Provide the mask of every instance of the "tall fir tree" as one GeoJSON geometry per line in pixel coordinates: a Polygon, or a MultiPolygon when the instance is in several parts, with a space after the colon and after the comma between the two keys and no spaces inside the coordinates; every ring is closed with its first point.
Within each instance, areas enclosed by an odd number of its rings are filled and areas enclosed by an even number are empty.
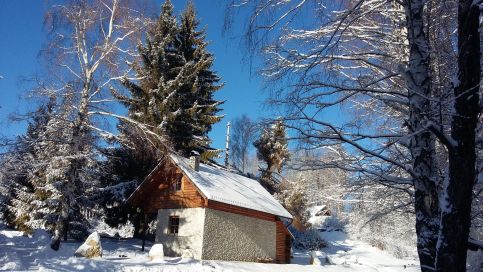
{"type": "MultiPolygon", "coordinates": [[[[75,135],[76,124],[72,117],[75,116],[71,102],[71,97],[67,96],[58,105],[55,97],[34,113],[25,135],[19,138],[16,145],[8,154],[2,163],[8,188],[8,200],[7,223],[18,229],[29,231],[40,228],[53,233],[51,247],[56,250],[60,248],[60,239],[69,237],[79,239],[87,236],[90,225],[82,212],[83,209],[93,208],[95,204],[92,200],[97,194],[98,168],[97,163],[98,153],[85,143],[89,140],[92,147],[94,140],[87,132],[83,132],[82,143],[75,135]]],[[[1,185],[5,186],[4,180],[1,185]]]]}
{"type": "MultiPolygon", "coordinates": [[[[203,158],[207,159],[212,158],[218,154],[220,150],[215,150],[209,147],[211,143],[208,134],[214,124],[222,120],[222,116],[217,115],[221,109],[219,107],[223,102],[214,99],[214,93],[224,86],[219,83],[220,79],[212,69],[214,59],[212,54],[207,51],[207,47],[206,36],[204,30],[198,30],[199,26],[199,22],[196,17],[196,12],[193,3],[189,1],[187,7],[181,16],[181,27],[179,32],[180,52],[187,63],[192,62],[197,65],[196,76],[187,84],[186,97],[191,97],[191,99],[186,99],[184,108],[188,109],[184,118],[180,118],[180,123],[186,122],[190,125],[191,131],[191,135],[186,135],[180,149],[186,154],[193,149],[200,152],[203,158]]],[[[178,131],[172,135],[179,135],[184,128],[181,126],[177,126],[178,131]]]]}
{"type": "MultiPolygon", "coordinates": [[[[220,79],[211,69],[214,57],[207,51],[204,31],[197,31],[199,23],[196,19],[194,7],[190,2],[182,15],[180,24],[173,13],[173,4],[168,0],[163,5],[158,19],[146,34],[145,44],[138,46],[140,61],[132,64],[133,69],[141,80],[134,82],[127,79],[122,80],[123,85],[129,90],[130,96],[124,96],[112,89],[113,94],[128,107],[128,114],[130,118],[145,125],[158,135],[168,138],[174,150],[187,155],[193,150],[200,152],[206,160],[213,157],[219,152],[209,147],[210,141],[207,135],[212,125],[220,120],[222,116],[217,116],[221,102],[214,100],[213,95],[222,85],[217,85],[220,79]]],[[[126,122],[121,122],[118,127],[120,132],[118,148],[106,150],[107,161],[105,166],[113,174],[107,174],[103,179],[103,187],[106,192],[102,202],[106,212],[106,222],[112,226],[131,221],[135,228],[135,236],[140,234],[140,212],[127,205],[124,201],[151,171],[162,157],[167,147],[126,122]]]]}
{"type": "MultiPolygon", "coordinates": [[[[145,44],[139,44],[138,49],[140,56],[140,62],[132,63],[132,68],[141,80],[137,83],[126,79],[120,81],[129,91],[131,96],[125,96],[111,88],[111,92],[128,108],[128,116],[133,120],[143,124],[153,132],[164,137],[166,133],[165,127],[167,123],[166,104],[171,103],[170,97],[165,96],[168,81],[175,80],[183,61],[176,51],[176,36],[179,29],[173,11],[173,7],[169,0],[163,4],[159,17],[152,27],[147,30],[145,44]]],[[[136,209],[124,202],[134,190],[156,165],[166,147],[156,139],[138,129],[127,122],[121,121],[118,126],[119,134],[118,141],[119,147],[105,150],[108,160],[105,166],[111,172],[102,177],[103,186],[107,192],[101,201],[106,213],[105,222],[114,227],[131,220],[135,228],[134,237],[140,237],[141,233],[140,227],[142,216],[136,209]]]]}
{"type": "Polygon", "coordinates": [[[223,87],[217,83],[221,80],[212,70],[213,56],[207,51],[204,31],[197,31],[199,23],[196,18],[194,6],[190,3],[182,15],[179,25],[173,13],[173,6],[169,0],[162,5],[162,11],[155,25],[147,34],[146,45],[139,45],[139,51],[142,62],[133,64],[134,69],[141,80],[136,83],[124,78],[123,83],[131,93],[131,99],[122,99],[129,109],[130,117],[145,124],[157,133],[167,135],[175,150],[187,156],[193,150],[199,151],[206,160],[213,157],[219,152],[211,148],[208,133],[211,129],[212,125],[221,120],[222,116],[217,115],[221,102],[214,99],[214,92],[223,87]]]}
{"type": "Polygon", "coordinates": [[[11,227],[24,231],[29,232],[36,228],[44,227],[39,223],[39,218],[36,213],[35,205],[37,197],[34,179],[37,174],[35,169],[39,167],[38,161],[41,158],[36,147],[41,141],[42,136],[52,116],[55,105],[55,99],[51,99],[48,103],[39,106],[37,110],[31,114],[25,135],[19,136],[12,147],[2,159],[1,166],[1,190],[4,198],[2,208],[6,222],[11,227]]]}

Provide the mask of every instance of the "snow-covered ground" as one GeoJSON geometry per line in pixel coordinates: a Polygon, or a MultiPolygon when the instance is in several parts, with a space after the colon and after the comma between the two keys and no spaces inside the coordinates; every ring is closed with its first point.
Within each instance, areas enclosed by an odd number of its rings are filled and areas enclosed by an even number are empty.
{"type": "Polygon", "coordinates": [[[315,267],[309,264],[309,257],[307,252],[294,252],[293,264],[283,264],[285,265],[238,262],[210,261],[200,261],[177,258],[167,258],[163,261],[149,261],[147,254],[151,245],[147,244],[147,251],[140,252],[140,240],[134,239],[123,240],[101,239],[104,252],[103,258],[93,259],[86,259],[73,257],[74,252],[81,243],[68,241],[63,243],[60,250],[56,252],[49,248],[50,236],[43,231],[37,231],[31,236],[26,236],[20,231],[0,230],[0,270],[6,271],[153,271],[178,272],[182,271],[205,272],[234,272],[238,271],[245,272],[274,272],[361,271],[379,271],[383,272],[404,271],[419,271],[416,260],[403,260],[397,259],[378,249],[361,242],[348,240],[342,232],[332,232],[322,233],[323,237],[329,241],[330,245],[324,250],[333,264],[315,267]]]}

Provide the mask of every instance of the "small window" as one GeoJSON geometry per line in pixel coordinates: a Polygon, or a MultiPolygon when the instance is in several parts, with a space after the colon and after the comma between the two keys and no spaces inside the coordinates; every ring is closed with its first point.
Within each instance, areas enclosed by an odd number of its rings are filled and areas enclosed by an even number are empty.
{"type": "Polygon", "coordinates": [[[179,176],[178,175],[172,185],[173,192],[174,191],[181,191],[182,189],[182,175],[179,176]]]}
{"type": "Polygon", "coordinates": [[[169,219],[169,234],[178,235],[179,227],[179,216],[170,216],[169,219]]]}

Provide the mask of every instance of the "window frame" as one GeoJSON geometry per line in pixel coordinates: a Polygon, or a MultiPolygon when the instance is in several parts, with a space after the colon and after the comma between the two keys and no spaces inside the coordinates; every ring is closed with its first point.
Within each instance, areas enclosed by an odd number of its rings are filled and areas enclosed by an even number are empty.
{"type": "Polygon", "coordinates": [[[171,235],[178,236],[179,234],[180,220],[180,216],[176,215],[170,215],[168,219],[168,234],[171,235]]]}
{"type": "Polygon", "coordinates": [[[171,188],[173,192],[177,192],[182,191],[183,185],[182,178],[184,177],[181,175],[177,175],[175,180],[172,184],[171,188]]]}

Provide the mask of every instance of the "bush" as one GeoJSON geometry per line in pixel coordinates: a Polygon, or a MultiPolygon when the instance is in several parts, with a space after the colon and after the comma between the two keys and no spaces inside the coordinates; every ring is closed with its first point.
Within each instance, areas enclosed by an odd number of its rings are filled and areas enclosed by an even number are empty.
{"type": "Polygon", "coordinates": [[[326,247],[327,246],[327,242],[321,238],[316,229],[309,229],[305,231],[298,231],[295,229],[291,229],[291,231],[294,237],[293,246],[294,248],[302,250],[318,250],[326,247]]]}
{"type": "Polygon", "coordinates": [[[327,216],[321,223],[318,227],[320,229],[324,229],[324,231],[341,231],[345,232],[346,230],[346,225],[348,224],[348,220],[346,219],[342,219],[338,217],[334,216],[327,216]]]}

